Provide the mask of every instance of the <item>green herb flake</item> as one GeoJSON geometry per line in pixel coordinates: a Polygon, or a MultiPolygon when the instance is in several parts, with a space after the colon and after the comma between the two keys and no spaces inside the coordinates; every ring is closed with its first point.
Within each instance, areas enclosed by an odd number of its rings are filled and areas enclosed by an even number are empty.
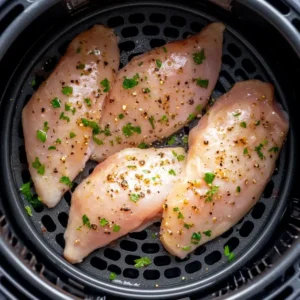
{"type": "Polygon", "coordinates": [[[71,179],[70,181],[69,177],[65,176],[62,176],[59,181],[59,182],[64,184],[70,187],[71,189],[73,185],[71,179]]]}
{"type": "Polygon", "coordinates": [[[48,147],[48,150],[56,150],[56,147],[55,146],[52,146],[48,147]]]}
{"type": "Polygon", "coordinates": [[[196,118],[196,115],[192,113],[192,114],[189,115],[187,119],[188,121],[192,121],[193,120],[196,118]]]}
{"type": "Polygon", "coordinates": [[[120,136],[116,136],[115,141],[116,139],[117,144],[121,144],[122,140],[122,139],[120,136]]]}
{"type": "Polygon", "coordinates": [[[32,163],[32,167],[37,170],[37,173],[41,175],[44,175],[45,173],[45,165],[41,164],[41,162],[40,162],[38,157],[36,157],[34,162],[32,163]]]}
{"type": "Polygon", "coordinates": [[[133,133],[136,133],[141,134],[141,127],[139,126],[134,126],[130,123],[126,124],[128,125],[123,126],[122,130],[124,135],[127,137],[129,137],[133,135],[133,133]]]}
{"type": "Polygon", "coordinates": [[[162,122],[168,122],[168,117],[165,115],[163,115],[161,119],[162,122]]]}
{"type": "Polygon", "coordinates": [[[72,138],[76,137],[76,134],[73,132],[70,132],[70,136],[69,134],[70,138],[72,138]]]}
{"type": "Polygon", "coordinates": [[[161,68],[162,64],[162,61],[160,60],[156,60],[156,66],[159,68],[161,68]]]}
{"type": "Polygon", "coordinates": [[[230,252],[230,249],[228,245],[226,245],[224,249],[224,255],[227,257],[229,262],[233,261],[235,258],[235,254],[232,252],[230,252]]]}
{"type": "Polygon", "coordinates": [[[81,118],[81,120],[82,124],[86,127],[91,127],[89,128],[93,129],[93,134],[99,134],[100,132],[100,128],[96,122],[88,120],[84,118],[81,118]]]}
{"type": "Polygon", "coordinates": [[[81,47],[79,47],[76,49],[76,53],[79,54],[81,51],[81,47]]]}
{"type": "Polygon", "coordinates": [[[172,149],[172,154],[176,157],[179,155],[173,150],[172,149]]]}
{"type": "Polygon", "coordinates": [[[203,108],[202,105],[199,104],[199,106],[198,104],[196,108],[197,112],[201,113],[199,112],[201,112],[203,108]]]}
{"type": "Polygon", "coordinates": [[[188,251],[191,250],[191,246],[189,245],[187,246],[182,247],[183,252],[184,251],[188,251]]]}
{"type": "Polygon", "coordinates": [[[135,268],[140,268],[145,267],[151,264],[153,262],[147,257],[142,257],[142,258],[134,260],[135,264],[135,266],[134,264],[135,268]]]}
{"type": "Polygon", "coordinates": [[[84,101],[87,105],[88,106],[90,107],[92,104],[91,103],[91,99],[89,98],[85,98],[84,101]]]}
{"type": "Polygon", "coordinates": [[[134,202],[134,203],[138,203],[137,202],[140,198],[141,196],[138,194],[133,193],[131,194],[130,195],[130,200],[134,202]]]}
{"type": "Polygon", "coordinates": [[[185,157],[184,155],[178,155],[177,158],[178,161],[184,161],[185,157]]]}
{"type": "Polygon", "coordinates": [[[269,149],[268,152],[272,152],[277,153],[279,151],[279,147],[273,147],[269,149]]]}
{"type": "Polygon", "coordinates": [[[235,258],[235,254],[232,252],[231,252],[228,257],[228,261],[230,262],[234,260],[235,258]]]}
{"type": "Polygon", "coordinates": [[[151,236],[151,238],[156,239],[157,237],[155,233],[152,233],[151,236]]]}
{"type": "Polygon", "coordinates": [[[66,86],[62,88],[62,93],[67,96],[68,96],[72,95],[73,91],[73,88],[68,86],[66,86]]]}
{"type": "Polygon", "coordinates": [[[123,115],[122,113],[118,115],[118,117],[120,120],[124,118],[124,113],[123,115]]]}
{"type": "Polygon", "coordinates": [[[127,78],[126,76],[123,82],[123,88],[126,89],[130,89],[138,85],[139,81],[138,80],[139,78],[139,74],[138,73],[132,78],[127,78]]]}
{"type": "Polygon", "coordinates": [[[32,214],[32,210],[30,206],[25,206],[25,209],[28,215],[31,217],[34,216],[32,214]]]}
{"type": "Polygon", "coordinates": [[[255,147],[255,150],[262,161],[263,159],[264,161],[265,157],[263,153],[262,150],[264,146],[264,145],[262,142],[259,146],[255,147]]]}
{"type": "Polygon", "coordinates": [[[255,122],[255,125],[258,126],[261,124],[260,120],[259,120],[255,122]]]}
{"type": "Polygon", "coordinates": [[[180,212],[178,212],[178,219],[184,219],[184,215],[180,212]]]}
{"type": "Polygon", "coordinates": [[[94,135],[93,136],[93,141],[98,145],[103,145],[104,144],[103,140],[99,139],[94,135]]]}
{"type": "Polygon", "coordinates": [[[201,233],[199,231],[198,233],[194,232],[191,237],[191,243],[195,244],[195,245],[199,244],[200,241],[202,237],[201,233]]]}
{"type": "Polygon", "coordinates": [[[113,232],[119,232],[121,228],[119,225],[115,224],[114,224],[113,228],[113,232]]]}
{"type": "MultiPolygon", "coordinates": [[[[176,138],[177,137],[173,136],[168,140],[167,144],[170,146],[174,145],[176,142],[176,138]]],[[[177,158],[177,155],[176,156],[177,158]]]]}
{"type": "Polygon", "coordinates": [[[105,92],[109,92],[110,88],[110,83],[108,79],[106,78],[100,82],[101,86],[105,89],[103,91],[105,92]]]}
{"type": "Polygon", "coordinates": [[[51,100],[51,104],[53,108],[60,108],[61,106],[61,102],[59,98],[57,97],[55,97],[55,98],[51,100]]]}
{"type": "Polygon", "coordinates": [[[173,210],[174,212],[178,212],[179,211],[179,207],[174,207],[173,210]]]}
{"type": "Polygon", "coordinates": [[[37,135],[36,133],[37,140],[38,138],[41,142],[45,143],[46,139],[47,139],[47,135],[45,131],[41,130],[37,130],[37,135]]]}
{"type": "Polygon", "coordinates": [[[143,62],[141,62],[137,65],[140,66],[144,65],[143,64],[143,62]]]}
{"type": "Polygon", "coordinates": [[[55,142],[57,144],[61,144],[62,143],[61,139],[58,138],[55,142]]]}
{"type": "Polygon", "coordinates": [[[219,186],[212,186],[210,190],[206,193],[207,198],[206,198],[205,202],[212,202],[213,198],[214,195],[218,192],[219,188],[219,186]]]}
{"type": "Polygon", "coordinates": [[[170,171],[169,169],[169,174],[175,176],[176,176],[176,172],[172,169],[170,171]]]}
{"type": "Polygon", "coordinates": [[[241,122],[240,125],[242,128],[247,128],[247,123],[245,122],[241,122]]]}
{"type": "Polygon", "coordinates": [[[202,50],[193,54],[193,58],[194,62],[198,65],[202,64],[206,58],[205,56],[204,49],[202,49],[202,50]]]}
{"type": "Polygon", "coordinates": [[[139,149],[147,149],[148,147],[148,146],[145,142],[141,142],[138,146],[139,149]]]}
{"type": "Polygon", "coordinates": [[[244,155],[248,155],[249,153],[249,152],[248,148],[245,148],[243,152],[244,155]]]}
{"type": "Polygon", "coordinates": [[[152,129],[155,129],[155,125],[154,124],[155,120],[153,116],[152,115],[149,119],[148,117],[149,122],[151,125],[152,129]]]}
{"type": "Polygon", "coordinates": [[[71,109],[71,105],[67,103],[65,103],[65,111],[70,111],[71,109]]]}
{"type": "Polygon", "coordinates": [[[91,224],[89,219],[87,215],[85,213],[82,217],[82,219],[83,225],[89,227],[87,228],[91,228],[91,224]]]}
{"type": "Polygon", "coordinates": [[[117,275],[113,272],[111,272],[109,276],[109,280],[113,281],[114,280],[116,279],[117,275]]]}
{"type": "Polygon", "coordinates": [[[241,187],[239,185],[236,189],[236,191],[237,193],[241,193],[241,187]]]}
{"type": "Polygon", "coordinates": [[[106,218],[101,218],[99,222],[99,225],[102,227],[104,227],[109,224],[108,220],[104,219],[106,218]]]}
{"type": "Polygon", "coordinates": [[[69,117],[64,115],[64,113],[63,111],[60,115],[59,119],[63,120],[67,120],[65,121],[70,122],[70,118],[69,117]]]}
{"type": "Polygon", "coordinates": [[[79,63],[76,67],[76,69],[84,70],[85,68],[85,64],[81,63],[79,63]]]}
{"type": "Polygon", "coordinates": [[[188,142],[188,136],[185,135],[182,140],[184,144],[186,144],[187,146],[188,142]]]}
{"type": "Polygon", "coordinates": [[[24,184],[23,184],[20,189],[21,192],[25,198],[32,206],[32,207],[37,208],[43,205],[39,197],[36,197],[32,194],[31,189],[31,182],[29,182],[24,184]]]}
{"type": "Polygon", "coordinates": [[[184,223],[184,227],[187,229],[189,229],[193,227],[195,225],[193,224],[184,223]]]}
{"type": "Polygon", "coordinates": [[[31,84],[32,87],[35,87],[36,85],[36,79],[34,79],[36,78],[32,79],[31,84]]]}
{"type": "Polygon", "coordinates": [[[211,173],[205,173],[205,175],[204,179],[207,184],[212,184],[215,178],[215,174],[211,173]]]}
{"type": "Polygon", "coordinates": [[[205,79],[197,78],[196,81],[197,85],[203,88],[208,88],[209,82],[209,80],[205,79]]]}
{"type": "Polygon", "coordinates": [[[142,92],[146,94],[151,92],[149,88],[145,88],[141,91],[144,91],[142,92]]]}
{"type": "Polygon", "coordinates": [[[211,230],[206,230],[208,231],[204,231],[203,234],[208,237],[211,237],[211,230]]]}
{"type": "Polygon", "coordinates": [[[168,52],[165,46],[164,45],[163,50],[166,54],[168,52]]]}
{"type": "Polygon", "coordinates": [[[225,256],[229,256],[230,253],[230,249],[228,245],[227,244],[224,248],[224,254],[225,256]]]}
{"type": "Polygon", "coordinates": [[[232,114],[234,115],[232,116],[237,117],[241,115],[241,112],[237,111],[232,114]]]}

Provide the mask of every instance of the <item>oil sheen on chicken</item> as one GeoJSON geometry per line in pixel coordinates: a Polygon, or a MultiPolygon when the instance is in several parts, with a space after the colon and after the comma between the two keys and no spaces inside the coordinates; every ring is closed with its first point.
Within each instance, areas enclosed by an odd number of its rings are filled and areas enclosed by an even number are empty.
{"type": "Polygon", "coordinates": [[[178,130],[199,114],[206,105],[217,81],[221,65],[222,48],[224,25],[220,23],[211,23],[198,34],[181,41],[176,41],[155,49],[132,59],[130,63],[119,72],[115,84],[105,102],[102,119],[100,123],[103,133],[98,136],[99,141],[93,153],[92,159],[100,161],[124,148],[140,146],[141,147],[169,136],[178,130]]]}
{"type": "Polygon", "coordinates": [[[140,230],[161,217],[163,203],[183,168],[185,163],[185,152],[183,148],[175,148],[155,149],[126,149],[110,157],[96,167],[92,174],[79,185],[73,194],[68,225],[65,234],[66,247],[64,253],[65,258],[72,263],[79,263],[92,251],[105,245],[130,232],[140,230]]]}
{"type": "Polygon", "coordinates": [[[64,193],[71,187],[72,181],[84,166],[92,151],[91,134],[99,132],[98,124],[104,99],[108,93],[113,82],[119,63],[119,52],[117,44],[117,39],[112,30],[100,25],[96,25],[91,29],[78,35],[70,44],[66,53],[48,79],[38,89],[23,110],[22,119],[26,151],[31,176],[37,192],[43,203],[49,207],[54,207],[59,201],[64,193]]]}
{"type": "Polygon", "coordinates": [[[183,258],[189,253],[202,244],[207,242],[222,234],[239,221],[254,205],[259,199],[275,168],[275,163],[286,137],[289,126],[286,114],[274,99],[273,85],[254,80],[237,83],[229,92],[222,96],[207,114],[192,131],[189,138],[189,150],[186,167],[167,198],[163,214],[163,219],[161,229],[161,240],[165,248],[173,255],[183,258]]]}

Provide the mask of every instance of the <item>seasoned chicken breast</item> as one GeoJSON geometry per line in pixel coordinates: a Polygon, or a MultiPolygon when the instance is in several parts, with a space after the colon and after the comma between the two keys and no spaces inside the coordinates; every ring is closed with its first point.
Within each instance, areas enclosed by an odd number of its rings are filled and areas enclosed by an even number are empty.
{"type": "Polygon", "coordinates": [[[65,258],[72,263],[79,263],[91,252],[132,231],[141,230],[161,216],[163,202],[184,166],[185,162],[185,152],[183,148],[147,149],[133,149],[124,150],[110,157],[96,167],[92,174],[79,185],[72,196],[71,207],[67,229],[65,233],[66,246],[64,252],[65,258]]]}
{"type": "Polygon", "coordinates": [[[92,151],[90,141],[93,133],[100,132],[98,124],[100,118],[103,101],[108,93],[113,82],[119,63],[119,51],[117,43],[117,39],[112,30],[100,25],[96,25],[91,29],[78,35],[70,44],[65,55],[60,61],[50,77],[40,86],[23,110],[22,119],[26,151],[31,176],[37,192],[43,203],[49,207],[53,207],[58,203],[62,196],[72,186],[72,181],[85,165],[92,151]]]}
{"type": "Polygon", "coordinates": [[[207,103],[217,81],[221,65],[222,48],[224,25],[220,23],[211,23],[198,34],[181,41],[173,42],[132,59],[130,63],[119,72],[114,86],[106,99],[100,124],[102,131],[97,137],[97,144],[91,158],[100,161],[124,148],[140,146],[141,147],[168,136],[177,131],[200,113],[207,103]]]}
{"type": "Polygon", "coordinates": [[[165,204],[161,229],[161,240],[165,248],[173,255],[183,258],[200,245],[209,241],[222,234],[239,221],[253,206],[259,199],[274,170],[276,159],[285,140],[289,127],[287,116],[274,99],[273,85],[253,80],[237,83],[229,92],[222,96],[207,114],[192,131],[189,138],[189,150],[186,167],[168,196],[165,204]]]}

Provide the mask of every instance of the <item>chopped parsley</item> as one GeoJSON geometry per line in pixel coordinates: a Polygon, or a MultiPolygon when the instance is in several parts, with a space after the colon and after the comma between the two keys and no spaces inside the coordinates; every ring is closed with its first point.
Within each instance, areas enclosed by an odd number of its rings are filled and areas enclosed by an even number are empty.
{"type": "Polygon", "coordinates": [[[116,279],[117,275],[113,272],[111,272],[109,276],[109,280],[113,281],[114,280],[116,279]]]}
{"type": "Polygon", "coordinates": [[[32,87],[36,86],[36,79],[34,79],[36,78],[32,79],[31,84],[32,87]]]}
{"type": "Polygon", "coordinates": [[[61,139],[58,138],[55,142],[57,144],[61,144],[62,140],[61,142],[61,139]]]}
{"type": "Polygon", "coordinates": [[[71,189],[73,185],[71,179],[70,181],[69,177],[65,176],[63,176],[61,177],[59,182],[64,184],[70,187],[71,189]]]}
{"type": "Polygon", "coordinates": [[[59,119],[63,120],[67,120],[65,121],[70,122],[70,118],[69,117],[64,115],[64,113],[63,111],[60,115],[59,119]]]}
{"type": "Polygon", "coordinates": [[[84,101],[87,105],[88,106],[90,107],[91,105],[91,99],[89,98],[85,98],[84,101]]]}
{"type": "Polygon", "coordinates": [[[65,111],[70,111],[71,109],[71,105],[67,103],[65,103],[65,111]]]}
{"type": "Polygon", "coordinates": [[[206,58],[205,56],[204,49],[202,49],[202,50],[193,54],[193,58],[194,62],[198,65],[202,64],[206,58]]]}
{"type": "Polygon", "coordinates": [[[144,88],[143,91],[143,93],[150,93],[150,89],[148,88],[144,88]]]}
{"type": "Polygon", "coordinates": [[[273,147],[271,148],[270,148],[268,152],[272,152],[277,153],[279,151],[279,147],[273,147]]]}
{"type": "Polygon", "coordinates": [[[240,116],[241,114],[241,112],[237,111],[234,113],[233,112],[233,116],[236,117],[240,116]]]}
{"type": "Polygon", "coordinates": [[[70,138],[72,138],[76,137],[76,134],[73,132],[70,132],[70,136],[69,134],[70,138]]]}
{"type": "Polygon", "coordinates": [[[148,146],[145,142],[141,142],[138,146],[139,149],[147,149],[148,147],[148,146]]]}
{"type": "Polygon", "coordinates": [[[72,95],[73,91],[73,88],[68,86],[66,86],[62,88],[62,93],[67,96],[68,96],[72,95]]]}
{"type": "Polygon", "coordinates": [[[48,150],[56,150],[56,147],[55,146],[52,146],[48,147],[48,150]]]}
{"type": "Polygon", "coordinates": [[[87,228],[91,228],[91,224],[89,219],[85,213],[82,217],[82,219],[83,225],[89,227],[87,228]]]}
{"type": "Polygon", "coordinates": [[[38,157],[36,157],[34,162],[32,163],[32,167],[37,170],[37,173],[41,175],[44,175],[45,173],[45,165],[41,164],[41,162],[40,162],[38,157]]]}
{"type": "Polygon", "coordinates": [[[39,140],[44,143],[46,141],[47,137],[47,132],[49,128],[48,126],[48,122],[44,122],[44,126],[43,130],[37,130],[37,135],[36,135],[39,140]]]}
{"type": "Polygon", "coordinates": [[[211,237],[211,230],[206,230],[208,231],[204,231],[203,234],[208,237],[211,237]]]}
{"type": "Polygon", "coordinates": [[[169,174],[175,176],[176,176],[176,172],[172,169],[170,171],[169,169],[169,174]]]}
{"type": "Polygon", "coordinates": [[[198,245],[202,237],[201,233],[199,231],[198,233],[194,232],[191,237],[191,243],[197,245],[198,245]]]}
{"type": "Polygon", "coordinates": [[[145,267],[151,264],[153,262],[147,257],[142,257],[142,258],[134,260],[135,264],[135,266],[134,264],[135,268],[140,268],[145,267]]]}
{"type": "Polygon", "coordinates": [[[185,156],[183,155],[178,155],[177,158],[178,161],[183,161],[185,158],[185,156]]]}
{"type": "Polygon", "coordinates": [[[120,120],[124,118],[124,113],[123,115],[122,113],[118,115],[118,117],[120,120]]]}
{"type": "Polygon", "coordinates": [[[239,185],[236,189],[236,191],[237,193],[241,193],[241,187],[239,185]]]}
{"type": "Polygon", "coordinates": [[[123,88],[126,89],[130,89],[138,85],[139,81],[138,82],[139,76],[138,72],[133,78],[127,78],[126,76],[123,82],[123,88]]]}
{"type": "Polygon", "coordinates": [[[184,144],[188,144],[188,136],[185,135],[182,140],[184,144]]]}
{"type": "Polygon", "coordinates": [[[179,207],[174,207],[173,210],[174,212],[178,212],[179,211],[179,207]]]}
{"type": "Polygon", "coordinates": [[[151,125],[152,129],[155,129],[154,121],[155,121],[154,117],[152,116],[148,118],[149,122],[151,125]]]}
{"type": "Polygon", "coordinates": [[[143,64],[143,62],[141,62],[137,65],[140,66],[144,65],[143,64]]]}
{"type": "Polygon", "coordinates": [[[25,206],[25,209],[27,213],[31,218],[32,216],[32,210],[30,206],[25,206]]]}
{"type": "Polygon", "coordinates": [[[173,150],[172,149],[172,154],[176,157],[179,155],[173,150]]]}
{"type": "Polygon", "coordinates": [[[184,215],[180,212],[178,212],[178,219],[184,219],[184,215]]]}
{"type": "Polygon", "coordinates": [[[108,79],[106,78],[100,82],[101,86],[105,89],[103,91],[105,92],[109,92],[110,88],[110,83],[108,79]]]}
{"type": "Polygon", "coordinates": [[[31,182],[27,182],[29,183],[25,183],[21,186],[20,190],[23,195],[27,201],[31,204],[33,208],[36,208],[42,205],[42,203],[39,198],[39,197],[34,196],[31,191],[31,182]]]}
{"type": "Polygon", "coordinates": [[[136,133],[141,134],[141,130],[140,126],[134,126],[130,123],[126,124],[128,125],[123,126],[122,130],[124,135],[127,137],[129,137],[133,135],[133,133],[136,133]]]}
{"type": "Polygon", "coordinates": [[[130,200],[136,203],[140,198],[141,196],[138,194],[133,193],[131,194],[130,195],[130,200]]]}
{"type": "Polygon", "coordinates": [[[189,229],[193,227],[195,225],[193,224],[184,223],[184,227],[187,229],[189,229]]]}
{"type": "Polygon", "coordinates": [[[214,195],[218,192],[219,188],[219,186],[212,186],[210,190],[206,193],[207,198],[206,198],[205,202],[212,202],[213,198],[214,195]]]}
{"type": "Polygon", "coordinates": [[[248,148],[245,148],[243,152],[244,155],[248,155],[249,153],[249,152],[248,148]]]}
{"type": "Polygon", "coordinates": [[[123,139],[119,136],[115,136],[117,137],[115,138],[117,143],[120,144],[121,144],[122,140],[123,139]]]}
{"type": "Polygon", "coordinates": [[[199,104],[198,106],[197,104],[196,110],[199,112],[201,112],[203,107],[201,107],[203,106],[199,104]]]}
{"type": "Polygon", "coordinates": [[[100,226],[103,227],[104,227],[109,224],[108,220],[104,219],[106,218],[101,218],[99,222],[100,226]]]}
{"type": "Polygon", "coordinates": [[[85,68],[85,64],[81,63],[79,63],[76,67],[76,69],[84,70],[85,68]]]}
{"type": "Polygon", "coordinates": [[[196,115],[192,113],[192,114],[189,115],[187,119],[188,121],[192,121],[193,120],[196,118],[196,115]]]}
{"type": "Polygon", "coordinates": [[[264,161],[265,157],[263,153],[262,150],[264,146],[264,144],[262,143],[260,144],[258,145],[260,146],[255,147],[255,150],[262,161],[263,159],[264,161]]]}
{"type": "Polygon", "coordinates": [[[184,251],[188,251],[191,250],[191,246],[187,245],[189,246],[186,246],[182,247],[183,252],[184,251]]]}
{"type": "Polygon", "coordinates": [[[121,228],[119,225],[115,224],[114,224],[113,228],[113,232],[119,232],[121,228]]]}
{"type": "Polygon", "coordinates": [[[55,98],[51,100],[51,104],[53,108],[60,108],[61,107],[61,103],[59,98],[57,97],[55,97],[55,98]]]}
{"type": "Polygon", "coordinates": [[[205,79],[197,78],[196,81],[197,85],[203,88],[207,88],[209,84],[209,80],[205,79]]]}
{"type": "Polygon", "coordinates": [[[79,54],[81,51],[81,47],[79,47],[76,49],[76,53],[79,54]]]}
{"type": "Polygon", "coordinates": [[[247,128],[247,123],[245,122],[241,122],[240,125],[242,128],[247,128]]]}
{"type": "Polygon", "coordinates": [[[164,45],[163,50],[166,54],[167,52],[167,50],[165,46],[164,45]]]}
{"type": "Polygon", "coordinates": [[[82,124],[86,127],[89,127],[93,129],[93,134],[99,134],[100,132],[100,128],[96,122],[88,120],[84,118],[81,118],[81,120],[82,124]]]}
{"type": "Polygon", "coordinates": [[[204,179],[207,184],[212,184],[215,178],[215,174],[211,173],[205,173],[205,175],[204,179]]]}
{"type": "Polygon", "coordinates": [[[173,136],[168,140],[167,144],[170,146],[174,145],[176,141],[176,140],[175,136],[173,136]]]}
{"type": "Polygon", "coordinates": [[[224,254],[228,259],[229,263],[230,262],[235,259],[235,254],[232,252],[230,252],[230,249],[228,245],[226,245],[224,249],[224,254]]]}
{"type": "Polygon", "coordinates": [[[162,64],[162,61],[160,60],[156,60],[156,66],[159,68],[161,68],[162,64]]]}
{"type": "Polygon", "coordinates": [[[161,119],[162,122],[168,122],[168,117],[165,115],[163,115],[161,119]]]}
{"type": "Polygon", "coordinates": [[[256,124],[254,125],[259,126],[261,122],[259,121],[261,120],[259,120],[254,123],[256,124]]]}

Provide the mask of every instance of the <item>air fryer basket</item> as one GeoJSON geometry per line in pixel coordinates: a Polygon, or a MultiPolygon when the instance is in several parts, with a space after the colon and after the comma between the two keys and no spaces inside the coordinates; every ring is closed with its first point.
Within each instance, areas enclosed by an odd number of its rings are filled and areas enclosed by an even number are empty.
{"type": "MultiPolygon", "coordinates": [[[[63,7],[64,1],[36,1],[41,4],[58,3],[52,10],[52,14],[46,13],[35,22],[42,28],[36,29],[33,24],[19,39],[27,48],[19,48],[16,43],[6,55],[6,59],[20,58],[13,65],[10,81],[5,85],[1,102],[1,176],[2,180],[0,209],[5,212],[6,218],[0,216],[0,231],[6,239],[2,240],[0,235],[0,244],[8,241],[16,251],[24,243],[30,252],[23,247],[19,257],[28,262],[34,270],[51,282],[73,295],[83,297],[105,293],[134,298],[147,298],[182,297],[197,292],[202,296],[211,295],[219,296],[231,289],[237,289],[255,276],[255,268],[259,274],[272,266],[276,250],[277,255],[293,244],[293,251],[299,251],[297,240],[300,230],[299,201],[291,198],[291,188],[296,175],[296,137],[294,115],[296,111],[296,91],[291,90],[293,78],[289,82],[281,72],[290,70],[290,77],[296,76],[299,59],[280,35],[266,21],[244,6],[237,3],[232,12],[227,13],[212,6],[189,2],[184,5],[174,2],[136,1],[107,1],[101,5],[87,1],[66,1],[67,5],[63,7]],[[173,40],[184,38],[199,31],[207,24],[220,19],[226,24],[222,68],[218,82],[212,96],[216,99],[231,88],[234,83],[242,80],[255,79],[271,82],[275,86],[276,97],[290,115],[291,129],[288,139],[277,164],[276,170],[261,199],[249,213],[234,227],[215,240],[199,248],[186,259],[181,260],[170,255],[164,250],[158,239],[159,223],[141,232],[130,234],[105,247],[94,252],[80,264],[72,266],[62,258],[64,243],[63,234],[67,224],[71,193],[67,193],[55,209],[42,208],[33,212],[33,217],[28,216],[24,208],[27,204],[18,191],[19,187],[30,180],[26,158],[21,120],[22,109],[29,100],[37,87],[51,72],[74,36],[96,24],[103,24],[113,28],[120,39],[121,67],[125,65],[132,57],[173,40]],[[230,15],[236,11],[245,21],[252,16],[267,30],[273,39],[273,45],[265,43],[271,38],[252,34],[250,28],[230,15]],[[154,262],[145,269],[134,269],[134,259],[147,256],[154,262]],[[236,261],[229,263],[223,253],[225,244],[236,254],[236,261]],[[282,48],[271,53],[266,47],[276,47],[275,39],[282,42],[282,48]],[[117,274],[117,280],[111,283],[108,278],[111,271],[117,274]],[[278,56],[283,51],[290,53],[284,60],[278,56]],[[273,244],[284,240],[282,250],[273,244]],[[47,25],[54,15],[58,16],[53,25],[47,25]],[[278,239],[278,227],[285,236],[278,239]],[[33,79],[37,82],[37,86],[30,86],[33,79]],[[16,49],[24,51],[21,55],[16,53],[16,49]],[[36,38],[29,37],[33,31],[36,38]],[[14,233],[8,227],[7,220],[14,233]]],[[[90,161],[83,172],[76,178],[74,188],[92,171],[96,164],[90,161]]],[[[177,132],[177,146],[195,123],[177,132]]],[[[156,143],[158,147],[167,146],[163,143],[156,143]]],[[[299,197],[297,193],[292,192],[293,197],[299,197]]]]}

